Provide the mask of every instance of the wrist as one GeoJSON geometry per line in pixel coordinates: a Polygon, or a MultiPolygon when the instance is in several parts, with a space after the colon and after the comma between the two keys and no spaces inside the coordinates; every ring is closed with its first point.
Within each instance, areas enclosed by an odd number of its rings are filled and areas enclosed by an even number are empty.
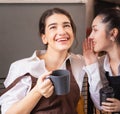
{"type": "Polygon", "coordinates": [[[35,85],[33,89],[31,91],[39,97],[42,97],[42,95],[39,90],[39,88],[35,85]]]}

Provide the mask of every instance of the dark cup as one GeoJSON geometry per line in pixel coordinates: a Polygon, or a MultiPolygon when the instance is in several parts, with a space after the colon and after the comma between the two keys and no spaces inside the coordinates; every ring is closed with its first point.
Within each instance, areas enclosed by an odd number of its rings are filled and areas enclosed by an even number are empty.
{"type": "Polygon", "coordinates": [[[58,95],[64,95],[68,93],[69,93],[70,89],[70,72],[68,70],[60,69],[61,70],[56,70],[52,72],[52,74],[48,77],[52,82],[54,86],[55,90],[55,94],[58,95]]]}
{"type": "Polygon", "coordinates": [[[102,104],[102,102],[109,102],[105,99],[110,98],[114,98],[114,92],[112,87],[108,86],[106,87],[104,87],[100,89],[100,107],[102,104]]]}

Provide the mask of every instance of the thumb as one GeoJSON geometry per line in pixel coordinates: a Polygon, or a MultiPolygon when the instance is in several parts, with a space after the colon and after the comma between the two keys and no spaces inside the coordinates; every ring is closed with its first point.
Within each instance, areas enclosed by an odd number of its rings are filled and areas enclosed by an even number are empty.
{"type": "Polygon", "coordinates": [[[39,80],[43,82],[52,72],[53,71],[48,71],[50,72],[46,72],[42,74],[39,78],[39,80]]]}

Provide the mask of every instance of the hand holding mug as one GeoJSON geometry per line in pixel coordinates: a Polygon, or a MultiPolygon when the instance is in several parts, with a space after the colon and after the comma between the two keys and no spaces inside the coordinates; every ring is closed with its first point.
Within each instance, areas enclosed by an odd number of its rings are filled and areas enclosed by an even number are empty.
{"type": "Polygon", "coordinates": [[[119,100],[115,98],[107,98],[107,100],[106,98],[107,102],[102,102],[102,109],[107,112],[114,112],[111,114],[119,114],[120,112],[120,100],[119,100]]]}
{"type": "Polygon", "coordinates": [[[46,79],[46,77],[47,77],[53,72],[48,72],[46,73],[45,73],[38,78],[36,86],[38,92],[43,96],[47,98],[51,96],[52,95],[54,91],[54,87],[52,83],[49,79],[46,79]]]}

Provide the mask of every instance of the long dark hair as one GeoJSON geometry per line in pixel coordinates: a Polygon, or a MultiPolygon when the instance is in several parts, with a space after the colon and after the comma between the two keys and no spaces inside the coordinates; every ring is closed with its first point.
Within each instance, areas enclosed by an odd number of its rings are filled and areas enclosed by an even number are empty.
{"type": "Polygon", "coordinates": [[[100,14],[97,15],[102,15],[103,16],[102,23],[107,23],[107,28],[108,32],[114,28],[118,29],[118,34],[116,39],[115,37],[115,41],[119,46],[120,44],[120,9],[114,8],[108,8],[106,9],[105,9],[98,13],[100,14]]]}

